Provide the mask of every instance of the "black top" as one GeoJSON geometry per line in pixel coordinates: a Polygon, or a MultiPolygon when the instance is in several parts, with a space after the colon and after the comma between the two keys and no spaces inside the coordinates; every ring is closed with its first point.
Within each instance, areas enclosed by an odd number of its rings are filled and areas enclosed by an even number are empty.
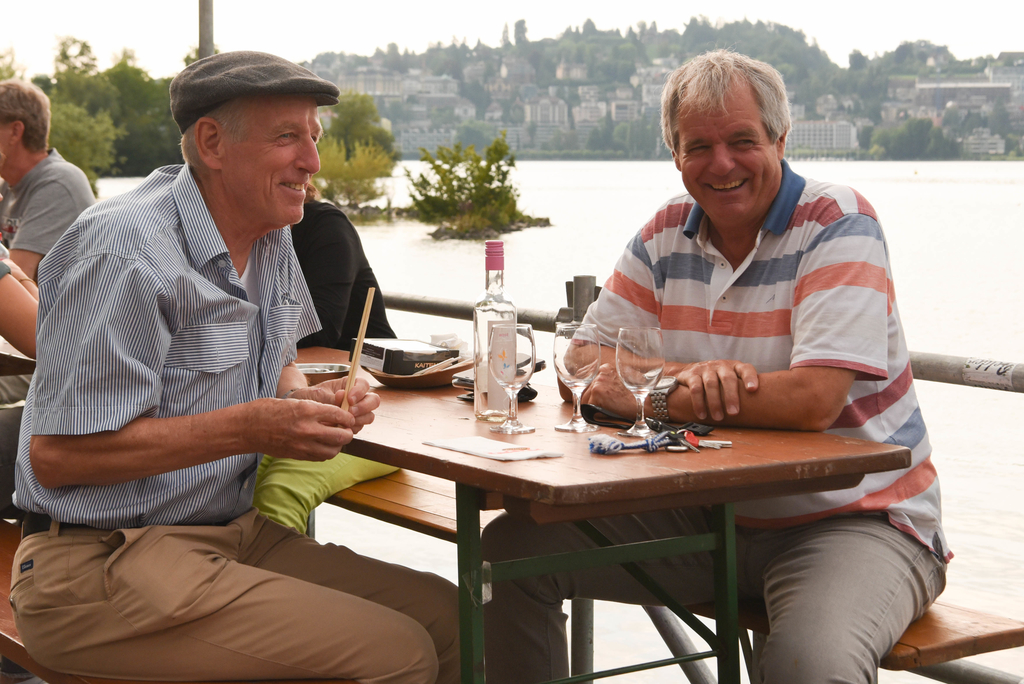
{"type": "Polygon", "coordinates": [[[325,202],[309,202],[304,205],[304,218],[292,227],[294,248],[323,329],[298,341],[298,348],[320,346],[351,351],[352,341],[357,335],[368,288],[375,286],[376,290],[366,332],[366,338],[396,338],[395,334],[388,322],[382,293],[365,255],[357,232],[345,214],[332,204],[325,202]]]}

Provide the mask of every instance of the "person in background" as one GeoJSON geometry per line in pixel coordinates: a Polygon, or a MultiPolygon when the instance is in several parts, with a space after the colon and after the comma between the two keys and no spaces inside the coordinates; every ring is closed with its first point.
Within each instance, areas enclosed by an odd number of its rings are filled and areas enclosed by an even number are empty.
{"type": "Polygon", "coordinates": [[[266,53],[242,51],[216,54],[190,64],[170,82],[170,111],[181,133],[184,165],[158,168],[135,189],[85,211],[40,264],[37,365],[25,407],[16,472],[16,503],[25,513],[22,539],[13,562],[11,599],[14,620],[27,651],[38,663],[61,672],[118,679],[172,680],[349,679],[380,684],[455,684],[459,678],[457,587],[440,577],[358,555],[347,548],[318,542],[265,518],[251,506],[259,454],[314,461],[332,459],[372,418],[381,400],[359,379],[347,396],[344,380],[310,386],[295,365],[296,341],[318,329],[315,312],[286,227],[301,220],[305,185],[320,168],[316,144],[322,133],[317,106],[337,104],[339,88],[296,64],[266,53]]]}
{"type": "Polygon", "coordinates": [[[306,185],[306,198],[302,220],[291,227],[294,248],[321,324],[321,330],[298,340],[298,348],[317,346],[351,351],[352,343],[357,336],[368,290],[371,286],[376,289],[366,332],[366,338],[396,338],[388,321],[382,292],[365,254],[357,231],[344,212],[331,202],[319,201],[317,189],[311,183],[306,185]]]}
{"type": "Polygon", "coordinates": [[[35,279],[39,262],[78,216],[95,201],[88,179],[82,170],[63,159],[56,149],[47,149],[50,126],[50,103],[45,93],[35,85],[16,79],[0,81],[0,152],[3,156],[0,166],[0,196],[0,230],[12,258],[30,278],[35,279]]]}
{"type": "MultiPolygon", "coordinates": [[[[781,75],[768,64],[723,49],[698,56],[669,75],[662,97],[662,132],[687,192],[665,203],[627,245],[603,291],[584,319],[598,326],[605,362],[583,399],[621,415],[629,415],[636,403],[614,372],[615,339],[620,326],[659,326],[665,338],[666,375],[676,381],[648,398],[650,415],[676,424],[696,420],[716,425],[819,431],[904,446],[912,452],[909,468],[868,475],[854,488],[735,503],[737,571],[739,596],[764,600],[771,627],[755,677],[766,684],[810,684],[877,681],[878,664],[911,622],[921,616],[944,588],[949,551],[942,532],[939,483],[911,373],[909,353],[896,304],[885,237],[872,206],[852,188],[801,178],[783,159],[790,122],[786,90],[781,75]]],[[[563,600],[573,596],[649,605],[656,600],[619,566],[494,583],[492,601],[485,606],[487,684],[527,684],[568,675],[563,600]]],[[[594,546],[574,525],[537,525],[505,515],[491,523],[483,534],[483,558],[491,562],[594,546]]],[[[592,523],[614,542],[623,543],[709,532],[706,510],[698,507],[596,519],[592,523]]],[[[643,568],[683,605],[708,601],[714,596],[710,554],[698,553],[643,563],[643,568]]]]}
{"type": "MultiPolygon", "coordinates": [[[[6,257],[6,250],[0,245],[0,335],[18,351],[31,358],[35,358],[36,350],[35,332],[38,302],[38,291],[34,283],[15,262],[6,257]]],[[[18,437],[23,407],[0,408],[0,514],[5,514],[11,506],[15,487],[15,464],[17,455],[18,437]]]]}
{"type": "MultiPolygon", "coordinates": [[[[77,167],[64,160],[56,149],[47,149],[50,126],[50,103],[46,95],[36,85],[16,79],[0,80],[0,221],[0,238],[10,250],[10,257],[28,278],[35,280],[39,262],[82,211],[93,204],[95,200],[86,175],[77,167]]],[[[13,403],[26,397],[30,376],[9,376],[0,379],[0,403],[13,403]]]]}
{"type": "MultiPolygon", "coordinates": [[[[294,248],[321,324],[321,330],[299,340],[297,348],[319,346],[351,351],[352,340],[357,337],[368,289],[374,287],[375,293],[366,332],[367,338],[396,338],[389,324],[381,290],[364,252],[357,232],[347,216],[331,202],[317,201],[319,192],[308,182],[302,220],[291,227],[294,248]]],[[[270,519],[305,533],[310,513],[328,497],[359,482],[389,474],[397,468],[340,452],[336,457],[322,463],[276,458],[265,455],[258,470],[254,506],[270,519]]]]}

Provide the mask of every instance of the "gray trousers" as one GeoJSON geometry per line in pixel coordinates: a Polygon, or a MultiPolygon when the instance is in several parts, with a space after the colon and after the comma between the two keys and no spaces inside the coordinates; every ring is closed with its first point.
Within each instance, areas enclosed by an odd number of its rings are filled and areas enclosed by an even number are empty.
{"type": "Polygon", "coordinates": [[[15,557],[10,596],[16,624],[29,653],[45,666],[68,673],[123,679],[181,681],[340,678],[373,684],[457,684],[459,676],[457,593],[455,586],[440,577],[365,557],[339,546],[319,544],[287,527],[273,523],[253,510],[226,525],[157,526],[108,532],[58,525],[23,539],[15,557]]]}
{"type": "MultiPolygon", "coordinates": [[[[922,614],[945,587],[945,565],[925,547],[890,525],[884,515],[846,515],[783,530],[736,529],[739,597],[763,597],[772,628],[761,658],[760,680],[767,684],[875,683],[878,664],[910,623],[922,614]]],[[[587,598],[655,606],[658,602],[619,566],[494,583],[492,601],[485,606],[485,652],[488,684],[530,684],[569,675],[564,599],[587,598]]],[[[538,525],[506,515],[489,524],[483,535],[484,560],[495,561],[594,547],[572,524],[538,525]]],[[[592,521],[612,541],[626,542],[708,532],[710,527],[702,509],[682,509],[592,521]]],[[[702,553],[643,563],[643,567],[682,604],[714,600],[711,555],[702,553]]]]}

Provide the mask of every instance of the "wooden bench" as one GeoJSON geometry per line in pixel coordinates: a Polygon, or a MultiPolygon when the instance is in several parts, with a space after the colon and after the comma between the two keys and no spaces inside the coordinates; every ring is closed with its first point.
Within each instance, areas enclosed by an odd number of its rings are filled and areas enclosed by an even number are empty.
{"type": "MultiPolygon", "coordinates": [[[[5,520],[0,520],[0,654],[50,684],[137,684],[126,680],[117,680],[88,676],[71,675],[54,671],[39,664],[28,654],[20,640],[13,618],[9,600],[12,566],[15,553],[21,538],[20,527],[5,520]]],[[[274,680],[275,684],[308,684],[312,682],[320,682],[324,684],[358,684],[350,680],[274,680]]],[[[3,678],[2,682],[15,681],[3,678]]],[[[212,683],[193,683],[197,684],[214,684],[212,683]]]]}
{"type": "MultiPolygon", "coordinates": [[[[990,615],[936,601],[921,619],[911,624],[890,653],[880,662],[883,668],[891,670],[910,670],[988,652],[1024,646],[1024,622],[990,615]]],[[[329,498],[328,503],[393,524],[453,542],[456,534],[455,483],[431,476],[409,471],[400,470],[387,476],[358,484],[329,498]]],[[[763,635],[770,631],[763,603],[743,601],[740,610],[740,626],[763,635]]],[[[697,614],[713,618],[713,604],[701,604],[690,608],[697,614]]],[[[481,511],[483,525],[498,515],[498,511],[481,511]]]]}

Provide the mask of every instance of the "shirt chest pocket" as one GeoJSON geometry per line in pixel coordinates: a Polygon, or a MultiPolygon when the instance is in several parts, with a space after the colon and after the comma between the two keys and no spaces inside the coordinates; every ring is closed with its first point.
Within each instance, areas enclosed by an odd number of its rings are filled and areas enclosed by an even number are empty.
{"type": "Polygon", "coordinates": [[[297,328],[302,311],[302,306],[298,304],[286,304],[273,307],[267,312],[266,335],[270,339],[293,336],[297,328]]]}
{"type": "Polygon", "coordinates": [[[218,373],[237,365],[249,358],[248,325],[245,321],[207,324],[184,327],[173,336],[165,361],[165,366],[203,372],[218,373]]]}

